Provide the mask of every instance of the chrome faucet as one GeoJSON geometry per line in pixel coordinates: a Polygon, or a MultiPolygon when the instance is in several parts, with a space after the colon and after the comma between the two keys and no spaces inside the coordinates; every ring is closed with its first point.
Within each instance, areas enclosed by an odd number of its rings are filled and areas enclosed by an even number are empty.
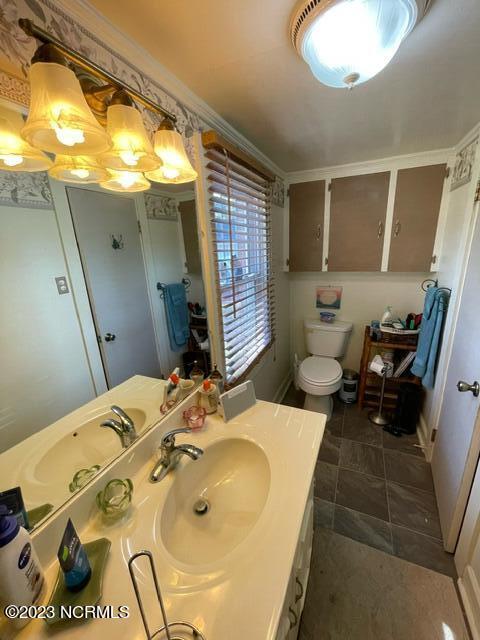
{"type": "Polygon", "coordinates": [[[108,419],[102,422],[100,426],[110,428],[119,436],[123,448],[126,448],[134,442],[138,436],[136,432],[135,426],[133,421],[121,408],[116,405],[112,405],[111,410],[119,419],[118,421],[114,419],[108,419]]]}
{"type": "Polygon", "coordinates": [[[161,455],[159,461],[157,462],[150,475],[150,481],[154,483],[161,480],[171,471],[177,466],[182,455],[187,455],[193,460],[197,460],[203,454],[203,450],[191,444],[185,444],[175,445],[175,435],[183,433],[189,433],[193,430],[187,427],[175,429],[166,433],[162,438],[160,448],[161,455]]]}

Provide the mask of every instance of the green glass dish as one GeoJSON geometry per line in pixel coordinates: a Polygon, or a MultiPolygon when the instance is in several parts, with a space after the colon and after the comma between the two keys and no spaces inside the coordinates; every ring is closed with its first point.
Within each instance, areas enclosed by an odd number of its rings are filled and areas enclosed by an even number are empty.
{"type": "Polygon", "coordinates": [[[84,487],[96,474],[100,469],[100,465],[94,465],[91,467],[78,470],[73,476],[72,481],[69,485],[69,489],[71,493],[73,493],[84,487]]]}
{"type": "Polygon", "coordinates": [[[63,571],[59,568],[57,578],[50,598],[47,607],[54,606],[55,616],[45,619],[46,624],[50,626],[74,624],[82,624],[89,620],[89,617],[77,619],[71,619],[62,614],[62,606],[65,608],[77,606],[97,605],[102,597],[103,579],[105,566],[111,544],[110,540],[106,538],[101,538],[83,545],[91,567],[92,572],[91,577],[87,585],[79,592],[74,593],[66,589],[63,571]]]}
{"type": "Polygon", "coordinates": [[[128,509],[132,501],[133,489],[133,482],[128,478],[124,480],[114,479],[108,482],[104,489],[97,494],[96,499],[96,503],[99,509],[109,518],[114,518],[122,516],[128,509]]]}

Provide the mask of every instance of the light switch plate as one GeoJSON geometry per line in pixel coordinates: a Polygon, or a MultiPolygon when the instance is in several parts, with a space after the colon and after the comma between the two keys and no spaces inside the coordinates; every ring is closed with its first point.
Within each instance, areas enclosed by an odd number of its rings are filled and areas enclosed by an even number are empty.
{"type": "Polygon", "coordinates": [[[67,280],[66,276],[59,276],[61,277],[56,277],[55,280],[57,288],[59,295],[61,295],[69,293],[69,289],[67,280]]]}

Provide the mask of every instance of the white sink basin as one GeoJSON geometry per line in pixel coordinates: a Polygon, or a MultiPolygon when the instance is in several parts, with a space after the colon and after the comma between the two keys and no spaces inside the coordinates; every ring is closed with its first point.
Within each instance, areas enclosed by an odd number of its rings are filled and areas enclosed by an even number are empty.
{"type": "MultiPolygon", "coordinates": [[[[107,411],[86,422],[51,446],[38,461],[33,469],[33,476],[38,482],[49,484],[54,478],[55,484],[62,484],[67,488],[73,476],[78,470],[91,467],[96,464],[101,466],[108,460],[121,452],[122,446],[118,435],[108,428],[100,427],[101,423],[108,418],[119,419],[113,412],[107,411]]],[[[145,424],[146,414],[142,410],[128,407],[123,409],[133,421],[137,432],[140,433],[145,424]]]]}
{"type": "Polygon", "coordinates": [[[227,555],[249,535],[261,515],[269,493],[271,477],[269,462],[263,450],[257,444],[245,439],[235,438],[222,440],[207,447],[202,457],[196,461],[190,461],[174,470],[175,478],[169,491],[161,514],[160,528],[162,540],[168,552],[178,561],[188,565],[200,565],[212,563],[227,555]]]}

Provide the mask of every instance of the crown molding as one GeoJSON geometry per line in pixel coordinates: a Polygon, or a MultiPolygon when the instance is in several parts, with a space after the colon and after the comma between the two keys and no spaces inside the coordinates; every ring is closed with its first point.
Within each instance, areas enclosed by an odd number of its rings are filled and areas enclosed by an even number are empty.
{"type": "Polygon", "coordinates": [[[56,6],[67,14],[76,22],[102,41],[105,45],[129,61],[141,60],[141,71],[160,85],[165,92],[182,103],[191,110],[195,112],[206,125],[214,129],[251,154],[282,178],[285,177],[285,172],[231,125],[157,60],[134,40],[117,28],[86,0],[57,0],[56,6]]]}
{"type": "Polygon", "coordinates": [[[453,163],[455,152],[455,148],[447,148],[443,149],[435,150],[417,153],[401,155],[347,164],[295,172],[291,172],[287,174],[287,183],[289,184],[357,175],[387,171],[394,169],[408,168],[433,164],[453,163]]]}

